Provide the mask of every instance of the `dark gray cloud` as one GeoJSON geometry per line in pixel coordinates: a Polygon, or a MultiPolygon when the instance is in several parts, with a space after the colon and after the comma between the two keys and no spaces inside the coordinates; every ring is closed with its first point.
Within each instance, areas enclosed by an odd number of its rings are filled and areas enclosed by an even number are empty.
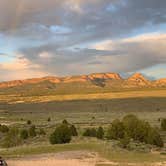
{"type": "Polygon", "coordinates": [[[136,1],[130,0],[89,0],[85,1],[81,0],[46,0],[34,0],[36,1],[28,0],[0,0],[0,31],[8,33],[20,35],[25,37],[26,35],[36,37],[40,36],[49,37],[54,34],[50,32],[49,27],[53,25],[65,26],[71,28],[73,33],[69,34],[69,39],[75,40],[78,42],[84,42],[88,40],[93,40],[106,38],[111,37],[118,37],[119,35],[123,35],[141,27],[142,27],[148,23],[157,24],[166,23],[166,1],[162,0],[146,0],[146,2],[143,0],[136,1]]]}
{"type": "Polygon", "coordinates": [[[154,42],[146,41],[139,41],[125,42],[119,41],[123,38],[126,38],[130,35],[144,28],[149,27],[149,32],[153,26],[153,28],[166,23],[166,0],[140,0],[138,1],[130,0],[52,0],[0,0],[0,43],[11,48],[18,54],[30,61],[31,63],[41,65],[44,70],[53,74],[75,74],[89,72],[107,71],[126,72],[131,72],[152,66],[164,62],[165,64],[165,53],[153,48],[161,47],[157,42],[161,43],[165,46],[164,42],[158,39],[152,39],[154,42]],[[112,49],[99,50],[94,48],[93,49],[88,46],[95,42],[97,43],[103,40],[113,40],[114,48],[112,49]],[[1,43],[4,37],[6,43],[1,43]]]}
{"type": "Polygon", "coordinates": [[[45,45],[45,46],[30,48],[32,49],[23,49],[19,51],[25,56],[22,57],[28,59],[31,61],[42,66],[47,72],[51,73],[55,73],[61,75],[66,75],[71,73],[76,74],[90,72],[112,71],[117,72],[122,72],[126,73],[129,72],[133,72],[153,66],[157,64],[166,63],[166,35],[158,34],[151,34],[153,35],[141,36],[132,38],[128,38],[124,40],[111,41],[106,43],[99,43],[91,48],[92,49],[87,48],[79,49],[81,48],[69,49],[64,49],[57,46],[45,45]],[[103,48],[101,51],[98,46],[103,48]]]}

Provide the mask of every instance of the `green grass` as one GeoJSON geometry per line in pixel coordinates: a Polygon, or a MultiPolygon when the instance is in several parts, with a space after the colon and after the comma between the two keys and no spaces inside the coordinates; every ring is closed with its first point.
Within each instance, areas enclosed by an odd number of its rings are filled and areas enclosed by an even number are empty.
{"type": "Polygon", "coordinates": [[[103,142],[97,141],[99,142],[79,143],[74,143],[62,145],[52,145],[32,146],[27,146],[19,147],[8,150],[3,150],[0,152],[4,157],[11,158],[23,157],[29,155],[33,155],[47,153],[55,153],[67,151],[86,150],[88,150],[93,152],[97,152],[101,155],[100,156],[110,160],[110,161],[117,162],[124,162],[131,163],[136,162],[134,163],[149,162],[155,162],[164,161],[166,160],[166,156],[163,156],[159,154],[144,153],[136,152],[132,152],[121,149],[117,149],[113,148],[110,144],[106,144],[103,142]]]}
{"type": "MultiPolygon", "coordinates": [[[[122,163],[127,162],[133,163],[134,162],[153,162],[164,161],[166,160],[166,156],[158,154],[136,152],[134,151],[129,151],[112,147],[111,143],[105,143],[101,141],[97,141],[85,140],[80,142],[76,140],[69,144],[52,146],[48,144],[48,137],[51,131],[54,130],[56,124],[67,118],[68,122],[74,123],[80,132],[85,128],[91,126],[95,127],[102,126],[107,127],[114,119],[123,117],[128,114],[135,114],[141,119],[148,121],[154,126],[160,126],[159,118],[163,118],[166,117],[166,91],[162,90],[146,91],[140,90],[142,91],[132,91],[118,92],[99,94],[80,94],[84,95],[86,100],[82,100],[79,94],[76,94],[76,100],[69,95],[70,101],[63,101],[65,95],[50,96],[52,95],[42,96],[8,96],[0,95],[0,124],[2,123],[16,125],[20,128],[27,127],[26,121],[29,120],[39,128],[44,128],[47,132],[47,136],[42,138],[37,138],[30,140],[22,146],[9,149],[0,149],[0,155],[7,157],[19,157],[29,155],[48,153],[55,153],[64,151],[87,150],[97,152],[103,157],[113,161],[122,163]],[[25,103],[17,103],[13,102],[11,103],[8,101],[19,101],[25,99],[25,103]],[[47,121],[48,117],[51,117],[51,122],[47,121]],[[102,94],[105,98],[100,98],[102,94]],[[55,98],[59,100],[55,102],[55,98]]],[[[166,142],[166,134],[163,134],[164,141],[166,142]]]]}

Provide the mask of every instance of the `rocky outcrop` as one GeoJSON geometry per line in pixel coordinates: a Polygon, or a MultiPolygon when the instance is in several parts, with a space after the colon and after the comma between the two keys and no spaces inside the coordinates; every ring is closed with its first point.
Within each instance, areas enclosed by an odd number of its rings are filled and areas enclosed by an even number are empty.
{"type": "Polygon", "coordinates": [[[132,76],[127,79],[123,79],[118,73],[92,73],[94,74],[76,76],[60,77],[49,76],[40,78],[36,78],[21,80],[17,80],[5,82],[0,83],[0,88],[7,88],[20,86],[30,84],[35,84],[40,83],[46,81],[48,81],[54,84],[67,83],[65,84],[74,82],[83,83],[90,82],[95,85],[101,85],[99,84],[105,85],[107,81],[107,85],[110,86],[120,86],[121,88],[140,87],[161,87],[165,86],[166,88],[166,79],[162,79],[154,81],[151,81],[144,77],[142,74],[138,73],[133,74],[132,76]]]}
{"type": "Polygon", "coordinates": [[[150,81],[143,76],[143,75],[139,73],[136,73],[134,74],[126,80],[127,84],[130,86],[142,86],[140,87],[145,86],[151,86],[151,81],[150,81]]]}
{"type": "Polygon", "coordinates": [[[157,86],[161,87],[166,86],[166,78],[162,78],[164,79],[161,79],[154,81],[154,84],[157,86]]]}
{"type": "Polygon", "coordinates": [[[103,79],[107,80],[108,79],[121,80],[122,79],[119,74],[115,73],[95,73],[88,75],[88,78],[91,79],[97,79],[95,78],[99,79],[103,79]]]}

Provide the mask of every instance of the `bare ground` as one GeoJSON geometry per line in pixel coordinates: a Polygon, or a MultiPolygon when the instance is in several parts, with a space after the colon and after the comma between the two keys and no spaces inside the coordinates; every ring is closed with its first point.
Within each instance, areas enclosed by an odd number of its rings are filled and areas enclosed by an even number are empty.
{"type": "Polygon", "coordinates": [[[64,152],[55,154],[51,154],[36,156],[19,159],[15,159],[9,160],[7,162],[9,166],[95,166],[97,162],[98,157],[97,154],[88,152],[86,151],[72,151],[68,152],[64,152]]]}
{"type": "Polygon", "coordinates": [[[104,159],[103,159],[96,153],[94,153],[86,151],[69,151],[67,152],[63,152],[55,154],[52,154],[38,155],[24,158],[14,159],[7,160],[8,166],[166,166],[166,162],[150,163],[119,163],[108,161],[104,159]]]}

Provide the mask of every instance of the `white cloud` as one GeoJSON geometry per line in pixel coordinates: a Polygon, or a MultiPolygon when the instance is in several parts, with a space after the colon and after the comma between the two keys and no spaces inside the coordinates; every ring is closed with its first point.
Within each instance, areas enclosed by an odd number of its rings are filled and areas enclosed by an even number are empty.
{"type": "Polygon", "coordinates": [[[54,56],[50,53],[45,51],[43,53],[42,51],[39,55],[40,58],[49,59],[53,57],[54,56]]]}
{"type": "Polygon", "coordinates": [[[48,75],[50,75],[50,74],[42,69],[42,68],[43,67],[38,64],[34,64],[27,59],[23,58],[17,58],[12,61],[8,62],[0,63],[0,75],[1,75],[0,79],[1,81],[8,80],[23,79],[35,77],[40,77],[48,75]]]}
{"type": "Polygon", "coordinates": [[[5,70],[15,70],[15,71],[19,70],[23,70],[31,68],[40,68],[40,66],[35,64],[32,64],[28,59],[22,58],[24,59],[20,58],[22,59],[14,59],[13,61],[2,63],[0,65],[0,69],[5,70]]]}

